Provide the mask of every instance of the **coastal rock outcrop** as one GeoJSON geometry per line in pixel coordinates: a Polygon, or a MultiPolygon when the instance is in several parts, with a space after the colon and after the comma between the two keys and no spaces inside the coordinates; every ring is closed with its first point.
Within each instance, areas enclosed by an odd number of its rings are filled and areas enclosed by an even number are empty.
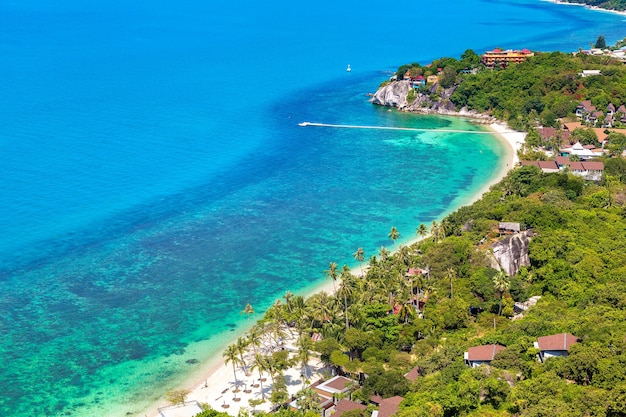
{"type": "Polygon", "coordinates": [[[519,270],[521,266],[530,266],[529,253],[529,245],[533,235],[531,230],[527,230],[507,237],[493,244],[492,246],[493,254],[492,265],[496,270],[501,268],[510,276],[514,276],[519,270]]]}
{"type": "Polygon", "coordinates": [[[420,91],[414,91],[409,80],[401,80],[399,81],[391,81],[381,86],[376,92],[370,100],[373,104],[391,107],[395,107],[402,111],[430,114],[451,115],[472,118],[484,123],[494,123],[496,119],[491,116],[462,108],[458,111],[450,98],[454,93],[457,87],[456,85],[446,88],[441,87],[439,83],[435,83],[420,91]]]}
{"type": "Polygon", "coordinates": [[[396,107],[400,109],[403,109],[407,107],[407,97],[410,87],[410,81],[398,81],[396,82],[391,82],[379,88],[370,101],[375,104],[385,106],[396,107]]]}

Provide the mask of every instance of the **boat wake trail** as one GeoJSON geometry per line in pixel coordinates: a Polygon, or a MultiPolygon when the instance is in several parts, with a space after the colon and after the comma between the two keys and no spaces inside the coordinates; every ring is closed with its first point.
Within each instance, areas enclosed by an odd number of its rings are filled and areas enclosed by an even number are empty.
{"type": "Polygon", "coordinates": [[[349,125],[331,124],[308,122],[302,122],[297,125],[304,127],[310,127],[308,126],[317,127],[342,128],[357,129],[366,129],[389,130],[411,131],[430,132],[455,133],[478,134],[490,134],[513,133],[513,131],[509,132],[480,131],[459,130],[449,129],[421,128],[390,127],[386,126],[349,125]]]}

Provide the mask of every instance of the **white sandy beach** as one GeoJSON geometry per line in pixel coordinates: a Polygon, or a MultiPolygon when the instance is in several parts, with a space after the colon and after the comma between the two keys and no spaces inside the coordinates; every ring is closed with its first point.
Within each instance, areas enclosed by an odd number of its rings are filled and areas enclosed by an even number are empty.
{"type": "MultiPolygon", "coordinates": [[[[236,387],[232,364],[225,364],[224,360],[220,358],[217,365],[213,365],[206,372],[206,377],[196,382],[187,398],[187,402],[207,403],[216,410],[226,412],[231,415],[236,416],[241,408],[252,409],[249,403],[249,399],[258,399],[262,396],[258,370],[246,375],[241,366],[237,366],[237,376],[239,391],[235,393],[236,387]]],[[[505,161],[494,175],[491,180],[468,200],[463,204],[470,204],[480,199],[489,188],[503,179],[506,175],[519,161],[517,153],[525,139],[525,132],[512,131],[505,123],[495,123],[488,126],[507,147],[505,161]]],[[[146,411],[146,415],[157,417],[192,417],[198,412],[196,407],[192,405],[184,407],[168,407],[159,414],[158,407],[166,407],[167,403],[163,402],[146,411]]],[[[285,373],[289,394],[293,395],[303,387],[303,380],[299,366],[290,369],[285,373]]],[[[322,365],[318,358],[313,357],[309,364],[310,381],[314,382],[321,377],[320,373],[322,365]]],[[[332,293],[334,289],[333,281],[326,281],[314,288],[311,294],[304,294],[308,296],[320,291],[332,293]]],[[[283,348],[294,352],[295,335],[286,337],[283,348]]],[[[263,383],[263,390],[268,398],[271,392],[271,381],[268,375],[263,376],[268,379],[263,383]]],[[[267,401],[255,409],[268,411],[271,403],[267,401]]],[[[273,348],[279,348],[267,340],[264,347],[267,353],[273,348]]],[[[417,237],[402,243],[406,245],[413,244],[422,238],[417,237]]],[[[358,275],[362,273],[362,268],[358,267],[352,270],[353,274],[358,275]]],[[[452,206],[451,211],[459,208],[452,206]]],[[[191,388],[191,383],[186,387],[181,388],[191,388]]],[[[364,264],[363,270],[368,267],[364,264]]],[[[252,354],[250,350],[248,357],[252,354]]]]}
{"type": "MultiPolygon", "coordinates": [[[[256,407],[256,410],[269,411],[271,406],[269,399],[272,389],[272,382],[270,377],[267,373],[262,374],[263,380],[261,380],[258,370],[249,371],[249,366],[245,368],[238,364],[236,368],[236,380],[232,365],[221,360],[219,364],[211,368],[208,372],[205,380],[198,383],[187,397],[186,405],[168,407],[165,403],[160,405],[160,414],[156,407],[150,410],[150,415],[157,417],[192,417],[199,411],[195,402],[208,404],[214,409],[236,416],[242,408],[253,410],[248,400],[259,400],[264,395],[266,399],[264,403],[256,407]]],[[[320,379],[323,365],[318,358],[313,356],[309,362],[307,369],[307,378],[303,377],[301,367],[292,367],[284,373],[289,394],[294,395],[303,388],[308,379],[309,383],[320,379]]],[[[297,352],[295,345],[298,336],[287,331],[281,346],[277,345],[268,338],[265,339],[260,349],[262,354],[268,354],[279,349],[283,349],[293,353],[297,352]]],[[[254,352],[249,347],[248,354],[244,357],[248,365],[252,362],[254,352]]]]}

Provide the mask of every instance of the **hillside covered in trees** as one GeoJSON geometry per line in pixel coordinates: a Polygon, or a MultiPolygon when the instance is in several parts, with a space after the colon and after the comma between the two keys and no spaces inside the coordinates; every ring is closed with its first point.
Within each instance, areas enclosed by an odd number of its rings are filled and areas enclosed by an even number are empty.
{"type": "MultiPolygon", "coordinates": [[[[532,165],[515,169],[479,201],[454,212],[439,223],[420,227],[415,233],[429,235],[418,244],[398,247],[394,255],[384,247],[370,258],[370,267],[363,277],[331,263],[327,276],[339,280],[335,295],[320,293],[307,299],[291,295],[276,303],[256,325],[252,332],[278,332],[282,325],[300,333],[298,360],[314,352],[331,367],[358,380],[360,373],[368,376],[351,397],[366,404],[371,395],[404,397],[396,416],[626,416],[626,208],[623,182],[613,177],[597,185],[565,172],[545,174],[532,165]],[[497,230],[500,221],[519,222],[524,229],[533,231],[528,251],[530,263],[510,277],[491,262],[492,244],[502,239],[497,230]],[[579,337],[566,358],[556,357],[539,363],[534,343],[541,336],[566,333],[579,337]],[[470,368],[463,359],[469,347],[498,343],[506,348],[496,354],[489,367],[470,368]],[[537,304],[513,321],[513,302],[523,302],[532,296],[542,296],[537,304]],[[418,376],[411,382],[403,375],[416,368],[418,376]],[[428,271],[417,275],[406,274],[411,270],[428,271]],[[310,336],[318,334],[321,339],[313,343],[310,336]]],[[[314,401],[304,401],[313,391],[304,389],[298,399],[301,410],[279,409],[278,416],[320,415],[314,401]]],[[[257,365],[280,378],[280,364],[284,358],[266,358],[273,366],[257,365]]],[[[390,244],[402,233],[415,232],[392,230],[390,244]]],[[[349,416],[370,416],[366,410],[350,412],[349,416]]],[[[272,396],[278,405],[286,397],[272,396]]],[[[206,415],[223,415],[209,410],[206,415]]]]}
{"type": "Polygon", "coordinates": [[[465,109],[488,114],[508,123],[514,129],[525,130],[539,125],[557,127],[559,118],[573,117],[577,106],[584,100],[588,100],[599,109],[605,109],[610,102],[617,108],[626,103],[626,67],[619,60],[608,57],[582,54],[573,55],[559,52],[547,53],[537,53],[522,63],[495,69],[485,68],[480,62],[480,57],[469,49],[458,60],[453,58],[442,58],[425,67],[417,63],[401,66],[396,75],[398,80],[419,77],[423,74],[439,74],[437,83],[416,87],[410,95],[426,95],[433,99],[449,100],[457,110],[465,109]],[[600,74],[582,77],[583,70],[597,70],[600,74]],[[445,97],[440,93],[446,91],[445,97]]]}

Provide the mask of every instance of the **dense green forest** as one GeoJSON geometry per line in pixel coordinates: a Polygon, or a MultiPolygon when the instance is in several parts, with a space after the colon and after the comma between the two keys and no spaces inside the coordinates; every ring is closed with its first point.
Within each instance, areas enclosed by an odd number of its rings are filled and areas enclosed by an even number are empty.
{"type": "MultiPolygon", "coordinates": [[[[338,280],[336,295],[320,293],[307,299],[289,294],[272,306],[251,332],[278,332],[287,325],[301,333],[299,359],[316,352],[330,366],[355,377],[362,371],[369,376],[351,398],[365,401],[373,394],[405,397],[397,416],[626,416],[626,215],[624,187],[618,176],[609,174],[602,184],[593,184],[567,173],[544,174],[537,167],[527,166],[516,169],[474,204],[459,209],[439,223],[420,227],[416,232],[392,230],[389,235],[392,253],[384,247],[370,258],[370,267],[363,277],[331,263],[326,273],[329,278],[338,280]],[[493,268],[488,260],[490,244],[500,239],[497,230],[498,221],[516,221],[535,232],[529,247],[530,264],[511,277],[493,268]],[[540,364],[533,343],[538,337],[565,332],[578,336],[582,341],[572,347],[568,358],[552,358],[540,364]],[[497,355],[489,368],[468,368],[462,354],[471,346],[499,343],[507,347],[497,355]],[[513,301],[524,301],[537,294],[543,297],[520,319],[511,321],[513,301]],[[399,233],[429,233],[424,240],[411,246],[393,247],[399,233]],[[403,375],[417,364],[420,376],[411,384],[403,375]],[[428,269],[430,274],[407,277],[408,268],[428,269]],[[425,303],[419,314],[410,301],[416,296],[425,303]],[[313,333],[324,335],[322,341],[310,342],[313,333]]],[[[271,357],[262,369],[271,369],[279,378],[281,366],[287,366],[285,358],[271,357]]],[[[626,173],[625,160],[615,157],[612,170],[612,174],[626,173]]],[[[301,416],[306,412],[283,409],[278,416],[301,416]]],[[[283,392],[270,399],[278,405],[286,399],[283,392]]],[[[316,415],[312,404],[308,416],[316,415]]],[[[358,250],[354,259],[365,257],[358,250]]],[[[209,410],[206,415],[223,415],[209,410]]]]}

